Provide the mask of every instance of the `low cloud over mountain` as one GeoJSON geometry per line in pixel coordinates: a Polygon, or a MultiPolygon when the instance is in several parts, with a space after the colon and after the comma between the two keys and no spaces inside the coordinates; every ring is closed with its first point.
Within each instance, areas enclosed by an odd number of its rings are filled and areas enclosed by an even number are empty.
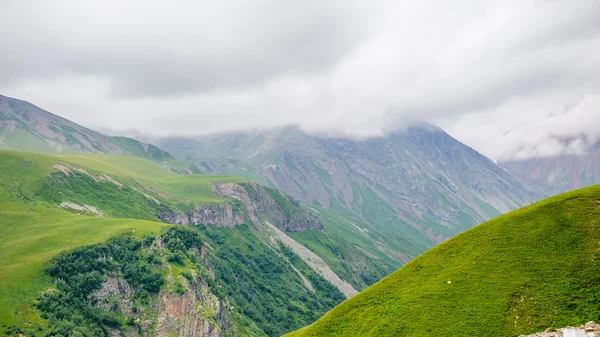
{"type": "Polygon", "coordinates": [[[231,0],[217,4],[188,2],[174,4],[154,1],[136,5],[110,1],[95,4],[65,0],[51,3],[5,0],[0,17],[1,93],[27,99],[82,124],[105,128],[146,130],[158,135],[176,134],[183,135],[296,124],[309,131],[339,132],[359,136],[377,135],[422,119],[441,125],[454,136],[492,158],[522,158],[539,155],[576,152],[597,139],[600,110],[600,68],[596,65],[600,49],[600,4],[595,0],[570,1],[464,1],[450,5],[438,2],[354,1],[260,1],[251,3],[231,0]]]}

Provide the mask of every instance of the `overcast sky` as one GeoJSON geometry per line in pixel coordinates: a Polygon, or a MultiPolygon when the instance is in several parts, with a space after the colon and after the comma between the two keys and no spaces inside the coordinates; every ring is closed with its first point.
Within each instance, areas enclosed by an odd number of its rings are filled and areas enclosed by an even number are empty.
{"type": "Polygon", "coordinates": [[[105,1],[58,0],[50,1],[0,0],[0,94],[24,99],[88,127],[118,130],[134,130],[155,135],[191,135],[222,131],[296,124],[309,131],[333,131],[359,136],[377,135],[419,119],[432,122],[494,160],[580,151],[600,137],[600,0],[438,1],[264,0],[244,1],[105,1]]]}

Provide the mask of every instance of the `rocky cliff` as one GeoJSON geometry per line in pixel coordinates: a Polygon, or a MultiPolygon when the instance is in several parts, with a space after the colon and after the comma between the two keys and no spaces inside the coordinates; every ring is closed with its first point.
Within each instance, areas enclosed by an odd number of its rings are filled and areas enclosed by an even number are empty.
{"type": "Polygon", "coordinates": [[[244,223],[244,215],[242,211],[238,210],[234,210],[232,205],[228,203],[223,203],[221,204],[207,204],[197,205],[187,212],[177,212],[169,209],[165,211],[160,215],[160,219],[168,223],[185,225],[194,224],[198,224],[215,225],[223,227],[232,227],[244,223]]]}
{"type": "Polygon", "coordinates": [[[212,183],[214,194],[226,200],[222,204],[206,204],[198,205],[186,212],[179,212],[168,210],[162,213],[160,217],[163,221],[174,224],[201,224],[231,227],[242,224],[248,221],[256,222],[260,219],[268,220],[278,228],[284,231],[291,232],[305,231],[311,229],[323,229],[323,224],[320,218],[310,209],[302,207],[298,201],[275,190],[256,183],[212,183]]]}
{"type": "Polygon", "coordinates": [[[554,337],[575,336],[596,337],[600,337],[600,324],[590,321],[585,324],[578,327],[570,327],[558,329],[554,328],[549,328],[543,332],[530,335],[522,335],[518,337],[554,337]]]}
{"type": "MultiPolygon", "coordinates": [[[[164,256],[162,263],[166,282],[159,292],[150,297],[139,288],[133,286],[117,272],[108,272],[104,282],[88,296],[90,305],[106,312],[112,312],[121,314],[127,318],[128,323],[117,327],[112,327],[111,335],[170,337],[174,336],[187,337],[217,337],[229,335],[236,335],[236,328],[232,321],[230,314],[231,307],[226,298],[221,299],[214,294],[207,281],[214,278],[212,267],[204,248],[198,249],[192,246],[188,255],[195,256],[196,266],[191,268],[185,267],[185,277],[176,273],[174,269],[182,269],[181,265],[177,266],[168,262],[168,256],[174,252],[167,249],[173,243],[164,243],[160,235],[149,248],[145,248],[140,254],[151,254],[148,256],[164,256]]],[[[124,263],[114,257],[110,252],[102,258],[115,263],[124,263]]]]}

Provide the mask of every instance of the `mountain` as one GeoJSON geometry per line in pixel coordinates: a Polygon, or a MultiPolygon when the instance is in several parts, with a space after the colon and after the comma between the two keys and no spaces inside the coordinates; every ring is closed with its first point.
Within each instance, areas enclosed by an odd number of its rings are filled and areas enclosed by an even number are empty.
{"type": "Polygon", "coordinates": [[[321,336],[515,336],[543,331],[548,327],[580,326],[586,322],[600,318],[600,255],[600,185],[557,196],[507,214],[478,226],[443,243],[417,258],[381,281],[333,309],[314,324],[289,335],[290,337],[321,336]]]}
{"type": "Polygon", "coordinates": [[[410,259],[429,248],[481,222],[544,197],[544,192],[523,182],[474,150],[457,141],[439,128],[424,124],[386,135],[361,140],[308,134],[295,127],[265,131],[233,133],[197,138],[165,138],[154,143],[182,159],[193,161],[205,172],[235,174],[266,183],[308,204],[348,212],[384,232],[405,248],[399,252],[410,259]]]}
{"type": "Polygon", "coordinates": [[[522,179],[547,191],[553,194],[564,192],[600,183],[600,141],[588,148],[585,154],[575,155],[576,154],[541,157],[536,157],[524,160],[513,160],[500,162],[499,164],[522,179]]]}
{"type": "Polygon", "coordinates": [[[186,163],[176,160],[173,156],[153,145],[140,142],[132,138],[120,137],[110,137],[84,127],[46,111],[28,102],[0,95],[0,149],[9,149],[51,154],[56,153],[107,153],[128,155],[165,163],[174,169],[184,172],[195,170],[186,163]]]}
{"type": "Polygon", "coordinates": [[[98,154],[47,155],[7,150],[0,150],[0,278],[0,335],[99,336],[123,335],[186,336],[278,336],[311,323],[340,302],[377,281],[403,264],[397,252],[403,249],[384,233],[349,215],[326,209],[306,206],[274,189],[243,178],[223,175],[181,175],[159,163],[127,156],[98,154]]]}

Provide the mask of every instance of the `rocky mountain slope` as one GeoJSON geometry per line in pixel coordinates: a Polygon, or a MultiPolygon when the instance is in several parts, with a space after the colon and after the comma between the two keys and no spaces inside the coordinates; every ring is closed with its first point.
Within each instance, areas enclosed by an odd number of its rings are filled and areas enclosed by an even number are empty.
{"type": "Polygon", "coordinates": [[[440,129],[429,125],[420,125],[384,136],[360,140],[312,135],[307,134],[296,128],[219,135],[194,139],[172,138],[159,140],[155,143],[180,158],[193,161],[207,173],[226,173],[239,175],[267,183],[304,202],[322,207],[349,212],[403,243],[403,254],[413,257],[428,248],[483,221],[541,198],[545,195],[542,191],[523,182],[485,157],[451,137],[440,129]]]}
{"type": "Polygon", "coordinates": [[[187,163],[176,160],[173,156],[153,145],[141,142],[131,138],[107,136],[79,125],[42,109],[28,102],[0,95],[0,149],[9,149],[51,154],[56,153],[104,153],[119,154],[143,158],[163,163],[178,171],[189,173],[197,172],[196,168],[187,163]]]}
{"type": "Polygon", "coordinates": [[[333,309],[314,324],[289,335],[291,337],[320,336],[515,336],[532,334],[550,327],[579,326],[600,316],[600,280],[599,276],[600,263],[600,185],[559,195],[498,217],[463,233],[441,244],[415,259],[394,273],[333,309]]]}
{"type": "Polygon", "coordinates": [[[112,334],[169,336],[277,336],[314,321],[332,307],[390,273],[405,261],[386,235],[347,215],[328,210],[307,207],[276,190],[242,178],[217,175],[181,175],[160,164],[137,158],[103,154],[47,155],[0,150],[0,230],[3,234],[0,242],[0,333],[33,335],[40,332],[58,335],[108,336],[112,334]]]}
{"type": "Polygon", "coordinates": [[[536,157],[524,160],[503,161],[499,164],[522,179],[547,191],[552,194],[564,192],[600,183],[600,140],[587,149],[586,153],[579,155],[564,155],[545,157],[536,157]]]}

